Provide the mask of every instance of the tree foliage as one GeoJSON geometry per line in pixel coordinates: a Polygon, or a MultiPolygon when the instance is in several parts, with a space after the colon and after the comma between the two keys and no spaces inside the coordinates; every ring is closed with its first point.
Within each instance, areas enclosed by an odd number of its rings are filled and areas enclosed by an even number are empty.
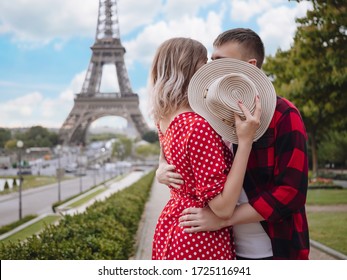
{"type": "MultiPolygon", "coordinates": [[[[26,131],[24,132],[19,132],[15,133],[14,138],[22,140],[24,143],[25,147],[52,147],[58,144],[59,138],[58,134],[54,132],[49,131],[48,129],[41,126],[33,126],[26,131]]],[[[11,142],[10,144],[6,146],[11,146],[11,142]]]]}
{"type": "Polygon", "coordinates": [[[0,148],[4,148],[7,141],[11,139],[11,131],[8,129],[4,128],[0,128],[0,148]]]}
{"type": "Polygon", "coordinates": [[[158,135],[156,131],[155,130],[151,130],[147,132],[143,135],[142,139],[150,143],[154,143],[159,141],[158,135]]]}
{"type": "Polygon", "coordinates": [[[119,160],[124,160],[131,155],[133,143],[131,139],[125,136],[119,135],[113,145],[112,156],[116,157],[119,160]]]}
{"type": "Polygon", "coordinates": [[[156,142],[156,143],[144,145],[141,145],[135,148],[135,152],[138,157],[145,159],[149,157],[154,156],[158,157],[160,153],[160,146],[158,142],[156,142]]]}
{"type": "Polygon", "coordinates": [[[319,146],[319,150],[320,152],[318,158],[320,163],[324,164],[325,163],[334,164],[335,167],[344,167],[347,162],[347,132],[343,132],[341,133],[337,131],[331,131],[330,133],[324,136],[319,146]]]}
{"type": "Polygon", "coordinates": [[[312,150],[312,156],[313,172],[317,173],[317,149],[323,135],[327,133],[332,129],[347,129],[347,120],[345,116],[345,111],[347,107],[347,54],[346,50],[347,40],[347,7],[342,0],[331,1],[312,0],[313,8],[307,12],[306,17],[297,19],[298,26],[291,49],[287,51],[278,50],[274,57],[268,57],[263,69],[273,78],[275,86],[279,94],[288,98],[297,106],[301,113],[309,136],[310,146],[312,150]]]}

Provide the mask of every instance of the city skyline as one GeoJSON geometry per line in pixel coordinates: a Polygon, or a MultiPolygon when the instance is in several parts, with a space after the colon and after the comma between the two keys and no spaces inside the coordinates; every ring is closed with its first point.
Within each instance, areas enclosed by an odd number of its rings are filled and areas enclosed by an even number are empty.
{"type": "MultiPolygon", "coordinates": [[[[74,95],[80,92],[92,52],[89,48],[94,44],[99,1],[95,0],[78,0],[74,1],[62,0],[33,0],[25,2],[16,0],[5,0],[0,3],[0,87],[0,127],[28,127],[36,125],[59,129],[72,107],[74,95]]],[[[133,0],[119,0],[118,7],[121,41],[126,50],[125,61],[133,91],[140,96],[140,108],[148,123],[153,128],[153,124],[148,115],[147,92],[148,73],[155,50],[163,40],[176,36],[190,37],[200,41],[207,47],[210,55],[214,38],[223,31],[230,28],[241,27],[251,28],[258,33],[264,42],[267,55],[273,55],[279,47],[284,50],[289,48],[296,30],[295,17],[303,17],[310,6],[309,2],[284,1],[274,0],[269,1],[257,0],[238,1],[230,0],[185,1],[181,0],[145,0],[140,2],[133,0]]],[[[108,65],[104,70],[101,90],[104,92],[117,91],[115,69],[108,65]]],[[[126,126],[126,121],[113,118],[103,118],[93,123],[94,127],[110,126],[121,127],[126,126]]]]}

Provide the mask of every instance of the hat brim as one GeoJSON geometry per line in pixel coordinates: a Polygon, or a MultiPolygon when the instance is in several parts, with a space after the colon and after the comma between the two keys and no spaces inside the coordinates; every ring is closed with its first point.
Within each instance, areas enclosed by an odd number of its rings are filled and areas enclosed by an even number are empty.
{"type": "MultiPolygon", "coordinates": [[[[260,98],[262,111],[260,119],[260,125],[255,134],[254,141],[257,141],[265,132],[268,128],[274,114],[276,105],[276,93],[272,83],[262,70],[251,64],[243,61],[229,58],[224,58],[212,61],[199,68],[190,81],[188,88],[188,97],[191,108],[197,113],[206,119],[219,135],[221,135],[223,139],[236,144],[238,143],[238,137],[237,137],[234,125],[224,121],[216,116],[217,112],[212,113],[206,103],[205,92],[215,80],[228,74],[235,73],[240,73],[245,75],[254,83],[260,98]]],[[[229,121],[234,122],[233,118],[229,121]]]]}

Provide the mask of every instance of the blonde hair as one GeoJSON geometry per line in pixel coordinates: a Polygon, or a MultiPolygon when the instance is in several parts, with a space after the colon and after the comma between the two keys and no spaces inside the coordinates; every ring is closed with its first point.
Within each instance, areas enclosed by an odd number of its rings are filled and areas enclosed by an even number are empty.
{"type": "Polygon", "coordinates": [[[156,125],[164,116],[168,116],[181,107],[189,105],[187,93],[188,85],[191,78],[196,71],[199,65],[207,62],[207,49],[199,42],[189,38],[172,38],[162,43],[157,50],[152,63],[150,79],[151,109],[151,113],[156,125]]]}

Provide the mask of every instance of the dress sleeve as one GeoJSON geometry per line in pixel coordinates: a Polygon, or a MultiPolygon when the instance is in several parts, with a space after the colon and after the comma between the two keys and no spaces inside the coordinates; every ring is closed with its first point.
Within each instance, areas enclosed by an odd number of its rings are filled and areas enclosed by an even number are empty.
{"type": "Polygon", "coordinates": [[[187,147],[189,160],[193,171],[195,182],[196,194],[199,200],[205,203],[207,203],[217,195],[222,192],[230,166],[229,167],[225,159],[225,146],[222,139],[205,120],[202,120],[197,122],[189,138],[187,147]]]}

